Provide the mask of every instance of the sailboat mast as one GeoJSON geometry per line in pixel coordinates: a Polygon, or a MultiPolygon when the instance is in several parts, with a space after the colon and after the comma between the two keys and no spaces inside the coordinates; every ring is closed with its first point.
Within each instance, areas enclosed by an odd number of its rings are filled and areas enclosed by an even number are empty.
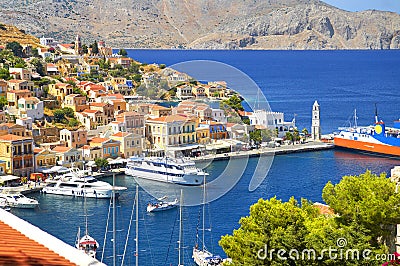
{"type": "Polygon", "coordinates": [[[138,195],[139,191],[139,187],[140,186],[136,185],[136,200],[135,198],[136,204],[136,248],[136,255],[135,253],[136,259],[136,266],[140,265],[139,264],[139,246],[138,248],[139,242],[139,223],[138,225],[139,219],[139,204],[138,199],[139,201],[138,195]]]}
{"type": "Polygon", "coordinates": [[[179,231],[178,251],[178,266],[182,266],[184,264],[181,264],[181,253],[182,231],[182,203],[183,199],[182,195],[183,195],[182,189],[181,188],[180,195],[180,201],[179,218],[180,222],[179,231]]]}
{"type": "Polygon", "coordinates": [[[205,246],[205,210],[206,192],[206,185],[205,174],[203,177],[203,197],[202,206],[203,204],[202,213],[202,249],[204,252],[205,246]]]}
{"type": "Polygon", "coordinates": [[[113,266],[116,266],[116,216],[115,199],[115,173],[113,173],[113,182],[112,197],[113,215],[113,266]]]}

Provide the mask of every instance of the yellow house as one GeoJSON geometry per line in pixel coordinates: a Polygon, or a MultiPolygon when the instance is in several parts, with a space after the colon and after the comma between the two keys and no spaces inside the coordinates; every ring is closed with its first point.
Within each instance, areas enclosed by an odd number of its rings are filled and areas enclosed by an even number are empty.
{"type": "Polygon", "coordinates": [[[43,168],[49,168],[56,165],[56,153],[52,151],[41,148],[36,148],[34,149],[35,165],[35,171],[38,171],[38,169],[43,168]]]}
{"type": "Polygon", "coordinates": [[[196,117],[179,114],[174,115],[170,115],[152,119],[146,119],[146,136],[149,141],[151,145],[151,148],[165,150],[169,146],[179,146],[196,143],[197,140],[196,135],[196,129],[198,124],[198,120],[196,117]]]}
{"type": "Polygon", "coordinates": [[[73,88],[71,84],[65,83],[57,83],[55,84],[49,84],[49,91],[48,93],[53,96],[56,97],[59,102],[63,102],[65,98],[66,94],[67,95],[73,94],[73,88]]]}
{"type": "Polygon", "coordinates": [[[127,158],[131,156],[137,155],[141,155],[143,150],[142,149],[142,138],[140,135],[126,132],[118,132],[110,136],[110,139],[112,139],[120,142],[120,150],[122,157],[127,158]]]}
{"type": "Polygon", "coordinates": [[[34,170],[33,138],[29,137],[23,137],[10,134],[0,136],[0,160],[6,162],[5,173],[14,175],[19,176],[29,176],[34,170]]]}

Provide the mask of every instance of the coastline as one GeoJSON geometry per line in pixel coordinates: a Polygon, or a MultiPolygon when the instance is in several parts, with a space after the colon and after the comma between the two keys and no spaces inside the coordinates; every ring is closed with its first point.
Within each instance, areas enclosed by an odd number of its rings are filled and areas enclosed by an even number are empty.
{"type": "Polygon", "coordinates": [[[219,160],[237,159],[238,158],[249,157],[270,156],[302,152],[309,152],[314,151],[325,150],[334,148],[334,145],[330,143],[318,142],[314,141],[312,142],[307,142],[303,144],[283,145],[278,147],[272,148],[265,147],[258,149],[246,151],[239,151],[220,154],[216,154],[201,156],[192,159],[196,162],[200,162],[214,160],[218,161],[219,160]]]}

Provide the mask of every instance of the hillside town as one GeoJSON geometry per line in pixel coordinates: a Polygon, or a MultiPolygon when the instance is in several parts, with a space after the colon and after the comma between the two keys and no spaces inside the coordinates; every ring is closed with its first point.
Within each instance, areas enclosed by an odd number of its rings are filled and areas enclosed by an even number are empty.
{"type": "Polygon", "coordinates": [[[4,174],[27,178],[33,173],[45,171],[55,166],[82,168],[86,166],[99,167],[115,163],[132,156],[183,156],[194,157],[212,153],[214,154],[251,149],[257,147],[263,142],[276,144],[284,138],[295,141],[300,140],[300,135],[308,132],[299,133],[295,126],[295,121],[285,122],[283,113],[258,110],[254,113],[243,110],[240,96],[229,89],[225,81],[213,81],[203,84],[191,77],[162,65],[140,63],[128,57],[126,51],[121,49],[117,55],[101,41],[87,46],[77,36],[74,43],[67,44],[59,43],[52,38],[41,38],[39,47],[23,46],[16,42],[1,47],[1,56],[0,103],[3,109],[0,114],[0,170],[4,174]]]}

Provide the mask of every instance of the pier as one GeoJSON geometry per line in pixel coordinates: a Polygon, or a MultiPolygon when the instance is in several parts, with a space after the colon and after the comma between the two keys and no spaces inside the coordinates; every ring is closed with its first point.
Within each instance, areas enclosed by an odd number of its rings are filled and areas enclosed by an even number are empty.
{"type": "Polygon", "coordinates": [[[287,145],[283,145],[275,148],[263,147],[259,149],[250,150],[246,151],[238,151],[219,154],[212,154],[196,157],[192,160],[199,162],[203,161],[216,160],[227,160],[231,158],[257,157],[262,156],[270,156],[286,154],[302,152],[309,152],[314,151],[325,150],[334,148],[334,144],[314,141],[312,142],[308,142],[301,144],[287,145]]]}

